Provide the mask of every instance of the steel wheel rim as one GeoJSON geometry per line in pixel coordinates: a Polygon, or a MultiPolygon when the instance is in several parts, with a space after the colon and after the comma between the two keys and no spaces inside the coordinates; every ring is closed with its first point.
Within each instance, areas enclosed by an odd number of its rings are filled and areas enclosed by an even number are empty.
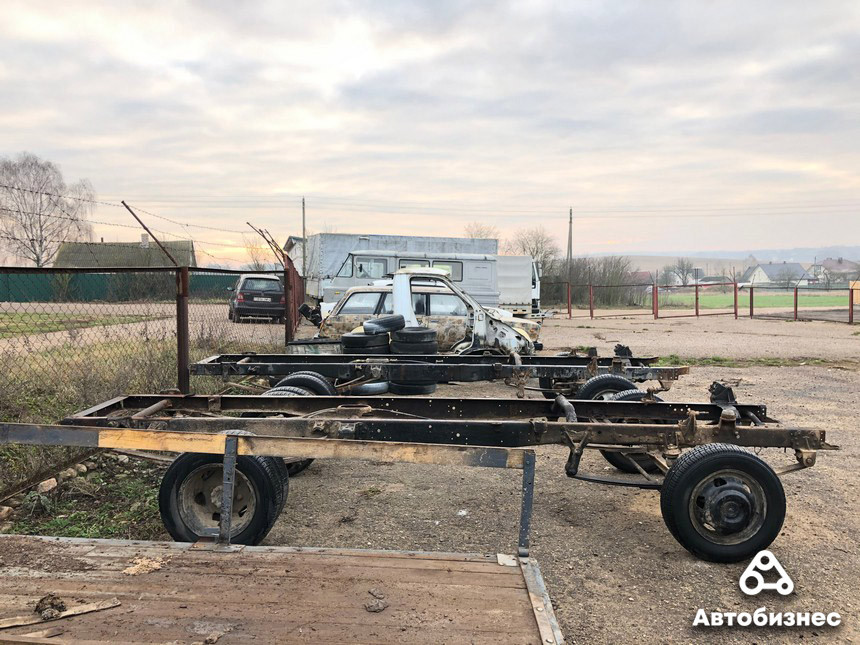
{"type": "Polygon", "coordinates": [[[756,480],[746,473],[733,469],[723,469],[705,476],[694,488],[690,497],[688,510],[691,523],[696,531],[708,541],[723,545],[734,545],[742,543],[754,536],[762,528],[767,512],[767,502],[763,488],[756,480]]]}
{"type": "MultiPolygon", "coordinates": [[[[201,466],[195,469],[185,477],[178,491],[178,510],[182,520],[196,535],[204,535],[219,528],[221,507],[221,498],[223,475],[223,466],[219,462],[201,466]]],[[[238,468],[235,473],[233,502],[230,537],[237,535],[247,528],[255,514],[257,503],[257,493],[252,483],[238,468]]]]}

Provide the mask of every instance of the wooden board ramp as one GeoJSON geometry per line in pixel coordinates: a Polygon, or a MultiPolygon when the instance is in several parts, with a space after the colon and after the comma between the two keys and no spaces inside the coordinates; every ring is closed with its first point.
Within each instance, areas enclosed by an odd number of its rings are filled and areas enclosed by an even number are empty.
{"type": "Polygon", "coordinates": [[[531,558],[495,555],[286,547],[228,547],[227,551],[208,544],[56,538],[0,535],[0,621],[33,614],[36,603],[50,592],[60,597],[70,610],[83,605],[120,603],[109,608],[0,630],[0,643],[240,643],[244,642],[389,643],[521,643],[552,645],[563,642],[538,566],[531,558]]]}

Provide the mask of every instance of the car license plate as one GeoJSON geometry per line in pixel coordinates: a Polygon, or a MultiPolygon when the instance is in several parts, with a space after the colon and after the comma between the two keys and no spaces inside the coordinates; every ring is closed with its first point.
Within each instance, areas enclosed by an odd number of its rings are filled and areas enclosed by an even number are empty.
{"type": "Polygon", "coordinates": [[[254,297],[254,301],[257,302],[271,302],[271,298],[258,297],[254,297]]]}

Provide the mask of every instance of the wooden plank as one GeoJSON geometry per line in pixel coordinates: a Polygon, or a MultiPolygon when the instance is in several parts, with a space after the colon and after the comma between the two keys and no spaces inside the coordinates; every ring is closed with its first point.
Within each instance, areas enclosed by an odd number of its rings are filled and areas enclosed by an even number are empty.
{"type": "MultiPolygon", "coordinates": [[[[58,620],[77,615],[104,610],[119,606],[120,602],[115,599],[103,601],[76,606],[60,612],[56,617],[49,620],[58,620]]],[[[49,621],[36,614],[30,613],[31,614],[15,616],[3,619],[0,619],[0,629],[43,623],[49,621]]]]}
{"type": "MultiPolygon", "coordinates": [[[[446,465],[454,465],[522,469],[524,449],[510,448],[402,442],[351,440],[297,437],[247,437],[239,437],[238,454],[243,455],[263,455],[276,457],[354,459],[446,465]]],[[[189,433],[153,430],[90,428],[79,427],[80,432],[87,430],[98,432],[98,448],[170,452],[194,452],[223,455],[226,437],[222,434],[189,433]]],[[[77,429],[73,426],[67,426],[68,430],[77,429]]]]}
{"type": "MultiPolygon", "coordinates": [[[[187,642],[204,640],[209,625],[225,627],[224,642],[254,638],[260,642],[387,642],[410,643],[466,642],[541,643],[548,630],[536,621],[535,608],[542,599],[527,588],[521,568],[497,564],[496,556],[447,554],[364,552],[355,550],[252,547],[231,554],[193,548],[189,544],[82,540],[0,539],[0,556],[4,543],[17,548],[21,543],[56,551],[70,564],[54,568],[50,557],[23,558],[25,566],[0,566],[0,616],[25,613],[46,592],[91,603],[116,597],[123,603],[123,610],[67,618],[61,622],[66,632],[51,643],[78,642],[85,637],[97,642],[187,642]],[[136,557],[162,558],[162,568],[145,574],[131,576],[121,573],[136,557]],[[379,613],[368,612],[364,604],[374,599],[369,590],[380,590],[389,606],[379,613]]],[[[18,627],[20,638],[33,627],[18,627]]]]}

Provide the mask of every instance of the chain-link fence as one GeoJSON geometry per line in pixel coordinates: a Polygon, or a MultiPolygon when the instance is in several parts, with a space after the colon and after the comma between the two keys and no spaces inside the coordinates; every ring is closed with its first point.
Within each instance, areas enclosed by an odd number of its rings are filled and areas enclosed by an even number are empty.
{"type": "MultiPolygon", "coordinates": [[[[243,274],[238,271],[191,268],[103,269],[48,269],[0,267],[0,357],[5,373],[0,383],[0,420],[27,422],[53,422],[74,411],[119,394],[188,388],[188,362],[226,351],[282,351],[298,322],[297,306],[304,292],[295,275],[284,290],[284,272],[261,272],[250,286],[261,289],[236,289],[243,274]]],[[[12,453],[1,455],[4,467],[0,477],[0,492],[8,482],[20,481],[38,469],[39,463],[57,464],[69,456],[64,449],[51,449],[43,453],[11,447],[12,453]]],[[[220,385],[202,378],[192,384],[196,391],[210,391],[220,385]]]]}

